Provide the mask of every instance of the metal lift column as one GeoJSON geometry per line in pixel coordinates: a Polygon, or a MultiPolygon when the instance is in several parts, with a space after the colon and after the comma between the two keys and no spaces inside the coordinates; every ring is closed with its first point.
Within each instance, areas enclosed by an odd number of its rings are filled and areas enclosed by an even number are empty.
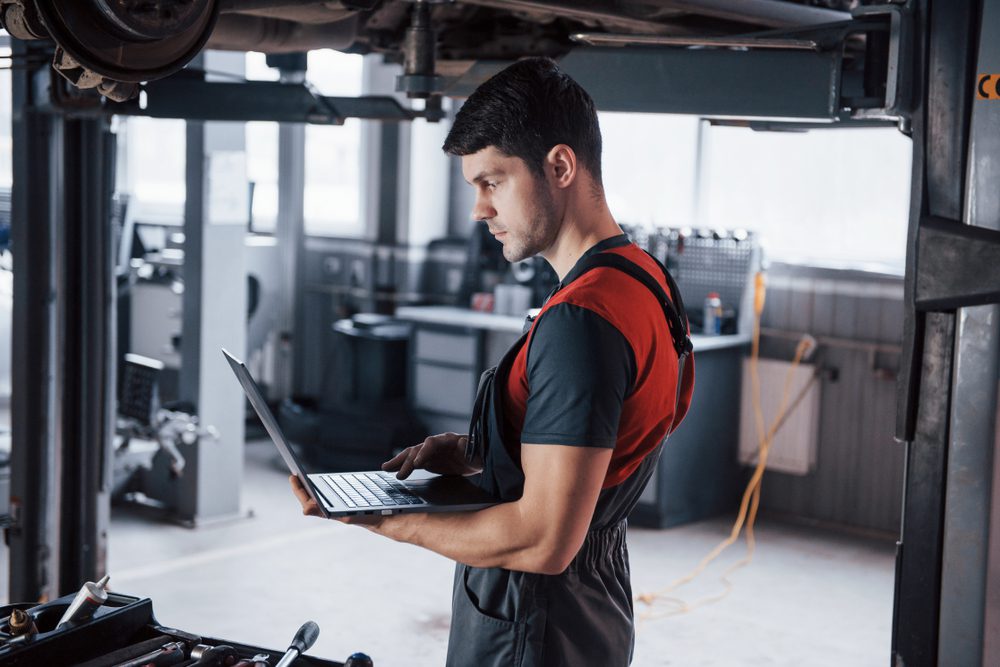
{"type": "Polygon", "coordinates": [[[15,41],[13,148],[14,161],[12,250],[16,258],[14,281],[12,424],[13,428],[11,508],[15,523],[7,532],[10,551],[10,600],[29,601],[66,594],[104,573],[109,515],[110,458],[113,430],[115,327],[112,232],[109,214],[114,143],[106,116],[85,114],[98,101],[96,94],[73,91],[50,68],[51,46],[15,41]]]}
{"type": "MultiPolygon", "coordinates": [[[[988,542],[991,502],[995,513],[1000,511],[1000,489],[992,488],[996,438],[998,362],[1000,355],[1000,306],[993,304],[957,308],[954,374],[944,513],[944,547],[942,555],[941,610],[938,664],[997,664],[998,655],[984,662],[984,609],[988,578],[988,542]]],[[[971,111],[963,220],[968,226],[1000,231],[1000,100],[979,98],[976,92],[971,111]]],[[[993,98],[1000,78],[1000,42],[996,38],[996,27],[1000,25],[1000,1],[985,0],[980,18],[976,76],[992,72],[993,98]]],[[[993,251],[994,259],[1000,259],[1000,245],[993,251]]]]}
{"type": "MultiPolygon", "coordinates": [[[[281,281],[279,286],[281,298],[280,325],[279,366],[276,370],[277,395],[284,398],[293,394],[293,371],[295,360],[293,334],[296,322],[296,314],[301,309],[300,262],[304,246],[304,213],[303,209],[305,172],[305,124],[285,122],[278,125],[278,210],[275,233],[281,264],[281,281]]],[[[268,55],[268,65],[279,69],[281,82],[300,84],[304,82],[307,65],[307,53],[268,55]]]]}
{"type": "MultiPolygon", "coordinates": [[[[997,0],[946,2],[940,0],[921,6],[923,76],[918,77],[920,106],[914,114],[914,152],[913,191],[905,289],[906,317],[897,438],[906,442],[906,471],[902,534],[897,558],[896,595],[892,645],[894,665],[993,665],[1000,656],[1000,646],[987,629],[987,590],[998,591],[996,564],[990,564],[990,521],[999,526],[1000,489],[993,487],[1000,336],[1000,198],[996,187],[1000,174],[1000,101],[983,98],[976,85],[984,74],[1000,75],[1000,47],[993,34],[1000,18],[1000,4],[997,0]]],[[[993,600],[991,612],[996,623],[1000,600],[993,600]]]]}
{"type": "MultiPolygon", "coordinates": [[[[241,358],[246,353],[247,299],[245,256],[249,195],[246,173],[244,124],[240,122],[214,122],[188,121],[185,220],[183,321],[181,351],[180,398],[195,405],[200,424],[217,428],[220,439],[202,438],[186,456],[188,465],[178,482],[175,504],[180,519],[195,524],[238,516],[240,509],[244,440],[245,398],[220,351],[224,347],[241,358]]],[[[243,75],[243,54],[207,52],[200,57],[205,70],[243,75]]]]}

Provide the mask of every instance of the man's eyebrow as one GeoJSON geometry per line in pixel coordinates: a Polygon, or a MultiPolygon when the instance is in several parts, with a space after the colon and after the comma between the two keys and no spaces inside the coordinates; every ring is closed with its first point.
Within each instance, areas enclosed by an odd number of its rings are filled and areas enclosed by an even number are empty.
{"type": "Polygon", "coordinates": [[[483,180],[492,176],[499,175],[500,171],[484,171],[486,170],[480,172],[468,182],[471,184],[477,184],[483,180]]]}

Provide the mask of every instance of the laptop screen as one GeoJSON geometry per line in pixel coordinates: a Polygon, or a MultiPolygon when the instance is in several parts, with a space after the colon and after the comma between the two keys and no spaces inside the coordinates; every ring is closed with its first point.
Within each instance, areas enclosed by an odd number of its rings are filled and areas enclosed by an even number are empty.
{"type": "Polygon", "coordinates": [[[313,499],[325,514],[325,503],[317,496],[305,471],[285,439],[272,412],[268,406],[258,386],[243,363],[223,348],[222,352],[243,388],[246,395],[262,422],[266,430],[277,447],[281,456],[290,471],[298,477],[313,499]]]}

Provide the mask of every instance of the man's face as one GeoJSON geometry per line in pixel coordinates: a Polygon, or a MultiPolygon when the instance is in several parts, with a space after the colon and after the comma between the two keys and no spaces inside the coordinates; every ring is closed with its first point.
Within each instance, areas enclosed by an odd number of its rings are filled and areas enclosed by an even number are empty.
{"type": "Polygon", "coordinates": [[[510,262],[519,261],[543,252],[554,244],[560,226],[556,205],[543,178],[532,171],[522,159],[505,155],[492,146],[462,157],[463,177],[475,188],[476,198],[472,215],[487,222],[490,231],[503,245],[503,256],[510,262]]]}

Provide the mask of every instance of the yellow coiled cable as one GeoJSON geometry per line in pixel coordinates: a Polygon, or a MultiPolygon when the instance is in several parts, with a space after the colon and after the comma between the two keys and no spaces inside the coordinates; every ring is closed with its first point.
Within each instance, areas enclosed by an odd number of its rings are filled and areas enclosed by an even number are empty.
{"type": "MultiPolygon", "coordinates": [[[[765,422],[760,399],[760,384],[758,371],[761,316],[764,308],[766,289],[764,273],[760,272],[755,275],[754,304],[754,314],[750,371],[751,376],[753,409],[759,446],[759,456],[754,472],[744,491],[737,517],[729,536],[704,557],[693,570],[664,588],[656,591],[637,595],[635,600],[648,609],[640,615],[640,622],[686,613],[704,605],[724,599],[731,591],[733,586],[728,577],[736,570],[750,563],[755,549],[754,525],[759,507],[762,480],[771,444],[778,429],[784,422],[789,407],[789,399],[795,370],[816,343],[811,336],[806,336],[798,343],[792,363],[786,375],[782,397],[777,414],[769,428],[765,429],[765,422]],[[745,524],[746,531],[747,555],[724,572],[720,579],[726,589],[720,594],[704,598],[690,604],[679,598],[668,597],[670,593],[693,580],[729,547],[737,541],[745,524]],[[671,609],[655,613],[654,607],[658,602],[673,605],[671,609]]],[[[811,384],[804,387],[790,407],[796,406],[811,384]]]]}

